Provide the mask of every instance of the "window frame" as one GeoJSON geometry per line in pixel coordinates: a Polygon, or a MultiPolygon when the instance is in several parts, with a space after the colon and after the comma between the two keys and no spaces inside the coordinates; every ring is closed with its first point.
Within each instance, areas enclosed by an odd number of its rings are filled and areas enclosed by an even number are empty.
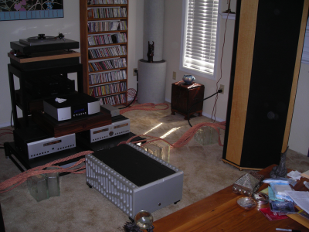
{"type": "Polygon", "coordinates": [[[212,74],[191,69],[188,68],[183,66],[185,47],[186,41],[185,30],[187,26],[187,21],[188,17],[187,13],[188,5],[188,1],[190,0],[183,0],[182,3],[182,8],[183,6],[182,13],[182,21],[181,40],[180,57],[179,70],[189,74],[195,75],[213,80],[217,79],[216,73],[217,75],[217,67],[219,59],[218,54],[219,47],[220,23],[221,16],[220,15],[221,4],[221,0],[217,0],[219,1],[218,11],[217,22],[216,40],[215,59],[213,72],[212,74]]]}

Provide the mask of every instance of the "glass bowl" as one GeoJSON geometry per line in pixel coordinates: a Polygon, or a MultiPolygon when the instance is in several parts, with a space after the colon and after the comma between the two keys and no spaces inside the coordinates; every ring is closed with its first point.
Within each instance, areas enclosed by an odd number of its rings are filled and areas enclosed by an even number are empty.
{"type": "Polygon", "coordinates": [[[256,207],[257,205],[256,201],[253,198],[249,197],[242,197],[237,200],[237,204],[241,207],[246,210],[250,210],[256,207]]]}

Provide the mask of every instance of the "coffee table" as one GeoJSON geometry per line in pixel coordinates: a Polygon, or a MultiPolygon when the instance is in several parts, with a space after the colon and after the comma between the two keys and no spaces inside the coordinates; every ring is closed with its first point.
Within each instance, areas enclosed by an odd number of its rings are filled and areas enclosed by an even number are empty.
{"type": "MultiPolygon", "coordinates": [[[[232,192],[232,185],[222,190],[193,204],[186,207],[169,215],[154,222],[154,232],[160,232],[175,231],[179,232],[198,231],[198,232],[205,231],[231,231],[235,232],[242,231],[253,231],[257,232],[266,231],[276,231],[277,228],[293,229],[303,231],[309,231],[309,229],[299,223],[291,218],[275,221],[270,221],[260,212],[257,207],[251,210],[247,211],[238,206],[237,199],[243,196],[232,192]]],[[[258,172],[268,178],[270,172],[275,165],[272,165],[258,172]]],[[[299,183],[295,186],[296,190],[306,190],[302,183],[299,183]]],[[[259,190],[260,191],[268,186],[264,183],[259,190]]]]}

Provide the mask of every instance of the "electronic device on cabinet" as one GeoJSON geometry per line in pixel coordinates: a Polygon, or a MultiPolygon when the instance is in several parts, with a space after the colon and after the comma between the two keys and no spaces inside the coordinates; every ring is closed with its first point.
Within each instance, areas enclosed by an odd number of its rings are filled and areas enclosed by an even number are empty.
{"type": "Polygon", "coordinates": [[[83,116],[92,115],[100,112],[100,104],[99,99],[88,95],[84,93],[77,93],[73,94],[67,95],[62,98],[52,97],[43,101],[44,112],[46,113],[58,121],[63,121],[83,116]]]}

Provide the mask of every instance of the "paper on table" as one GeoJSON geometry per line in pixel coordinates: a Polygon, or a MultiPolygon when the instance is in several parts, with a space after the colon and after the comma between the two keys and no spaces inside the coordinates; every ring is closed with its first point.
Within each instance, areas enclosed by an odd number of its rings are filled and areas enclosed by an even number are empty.
{"type": "Polygon", "coordinates": [[[302,176],[306,178],[309,178],[309,169],[308,171],[301,173],[301,177],[302,176]]]}
{"type": "Polygon", "coordinates": [[[299,191],[289,191],[287,193],[298,206],[302,209],[308,213],[309,213],[309,192],[299,191]]]}
{"type": "Polygon", "coordinates": [[[301,177],[301,173],[297,171],[292,171],[288,173],[287,176],[295,180],[299,180],[301,177]]]}

